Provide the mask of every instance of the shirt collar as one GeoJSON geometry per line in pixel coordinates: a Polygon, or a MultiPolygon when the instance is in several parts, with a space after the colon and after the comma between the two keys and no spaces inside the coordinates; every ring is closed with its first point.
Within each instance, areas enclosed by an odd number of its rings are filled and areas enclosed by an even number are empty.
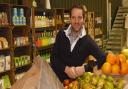
{"type": "MultiPolygon", "coordinates": [[[[86,31],[84,26],[83,24],[81,31],[81,35],[80,33],[79,38],[81,38],[86,35],[86,31]]],[[[64,30],[65,33],[67,37],[68,37],[71,32],[71,28],[72,30],[71,25],[71,23],[66,30],[64,30]]]]}

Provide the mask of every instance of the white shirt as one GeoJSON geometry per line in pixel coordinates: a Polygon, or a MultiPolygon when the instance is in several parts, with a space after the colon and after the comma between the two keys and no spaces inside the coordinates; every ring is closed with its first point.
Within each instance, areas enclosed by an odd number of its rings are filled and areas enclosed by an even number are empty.
{"type": "Polygon", "coordinates": [[[71,25],[68,26],[70,27],[66,28],[68,29],[64,31],[67,37],[69,38],[70,42],[71,46],[70,44],[71,48],[70,46],[71,50],[70,48],[71,53],[74,48],[76,44],[79,39],[86,35],[86,31],[84,25],[82,28],[80,31],[81,31],[77,38],[72,42],[70,41],[72,41],[69,35],[70,35],[72,27],[71,29],[71,25]]]}

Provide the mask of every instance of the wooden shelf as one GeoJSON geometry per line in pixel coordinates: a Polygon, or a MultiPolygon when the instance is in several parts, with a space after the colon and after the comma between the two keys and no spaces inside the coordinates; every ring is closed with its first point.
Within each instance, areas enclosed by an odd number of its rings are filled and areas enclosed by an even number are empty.
{"type": "Polygon", "coordinates": [[[12,30],[17,29],[24,29],[22,28],[29,29],[30,31],[31,27],[27,25],[11,25],[15,28],[12,30]]]}
{"type": "Polygon", "coordinates": [[[26,45],[16,46],[13,48],[17,49],[15,48],[20,48],[30,46],[30,44],[24,44],[26,45]]]}
{"type": "Polygon", "coordinates": [[[16,69],[21,68],[28,66],[30,66],[32,63],[31,62],[17,67],[15,67],[16,69]]]}
{"type": "Polygon", "coordinates": [[[4,48],[0,49],[0,51],[3,51],[10,50],[10,48],[4,48]]]}
{"type": "Polygon", "coordinates": [[[38,27],[34,29],[44,29],[55,28],[55,26],[49,26],[47,27],[38,27]]]}
{"type": "Polygon", "coordinates": [[[13,8],[16,7],[24,8],[28,8],[28,6],[22,5],[13,4],[12,6],[13,8]]]}
{"type": "Polygon", "coordinates": [[[15,74],[22,73],[27,71],[31,68],[32,64],[33,63],[31,63],[21,66],[15,68],[15,74]]]}
{"type": "Polygon", "coordinates": [[[42,47],[37,47],[37,49],[38,51],[43,50],[51,49],[52,48],[54,44],[50,44],[50,45],[42,47]]]}
{"type": "Polygon", "coordinates": [[[7,26],[0,26],[0,31],[2,29],[9,28],[9,25],[5,25],[7,26]]]}
{"type": "Polygon", "coordinates": [[[48,26],[50,27],[45,27],[35,28],[35,31],[37,32],[44,31],[48,31],[46,30],[50,31],[54,29],[56,27],[54,26],[48,26]]]}
{"type": "Polygon", "coordinates": [[[54,13],[54,11],[52,9],[48,9],[36,8],[35,11],[35,15],[43,15],[43,12],[45,12],[47,16],[47,13],[49,16],[49,14],[53,15],[54,13]],[[52,11],[53,13],[51,13],[52,11]]]}
{"type": "Polygon", "coordinates": [[[6,74],[6,73],[10,72],[10,70],[6,70],[2,72],[0,72],[0,75],[6,74]]]}
{"type": "Polygon", "coordinates": [[[102,38],[103,36],[103,34],[99,34],[94,36],[96,37],[94,38],[102,38]]]}
{"type": "Polygon", "coordinates": [[[15,27],[30,27],[27,25],[12,25],[15,27]]]}

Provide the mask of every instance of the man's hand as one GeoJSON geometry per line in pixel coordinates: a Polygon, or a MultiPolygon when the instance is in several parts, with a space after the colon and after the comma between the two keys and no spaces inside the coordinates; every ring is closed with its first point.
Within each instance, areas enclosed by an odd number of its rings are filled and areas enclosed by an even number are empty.
{"type": "Polygon", "coordinates": [[[77,75],[77,77],[83,75],[83,74],[85,71],[84,66],[77,66],[79,67],[75,67],[75,72],[77,75]]]}
{"type": "Polygon", "coordinates": [[[65,72],[68,76],[69,77],[73,79],[74,79],[78,76],[77,75],[75,71],[75,67],[71,67],[67,66],[65,68],[65,72]]]}

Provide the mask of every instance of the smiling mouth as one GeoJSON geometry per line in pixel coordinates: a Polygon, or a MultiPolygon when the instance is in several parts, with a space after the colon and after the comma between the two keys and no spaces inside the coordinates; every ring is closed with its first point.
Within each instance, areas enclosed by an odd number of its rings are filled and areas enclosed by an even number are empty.
{"type": "Polygon", "coordinates": [[[75,27],[81,27],[79,25],[75,25],[75,27]]]}

